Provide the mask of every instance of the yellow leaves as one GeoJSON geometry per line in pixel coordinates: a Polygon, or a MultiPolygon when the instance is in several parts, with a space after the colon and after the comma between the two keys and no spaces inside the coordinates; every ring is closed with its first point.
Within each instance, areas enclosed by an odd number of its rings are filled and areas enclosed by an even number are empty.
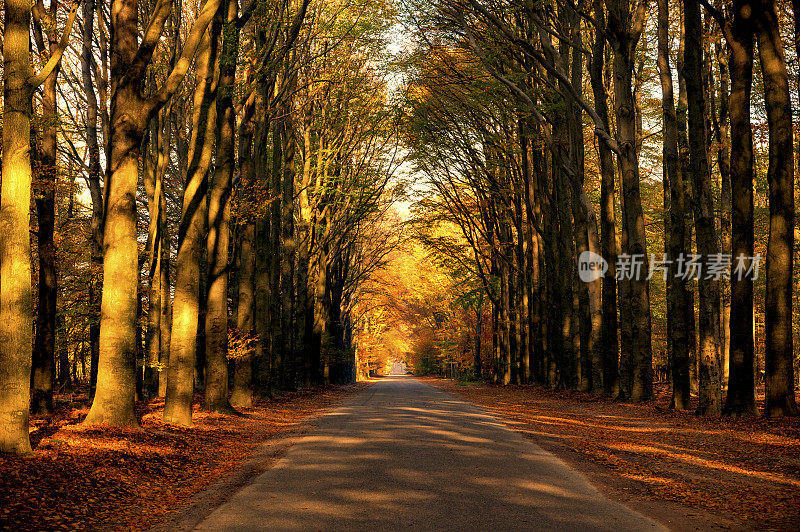
{"type": "Polygon", "coordinates": [[[228,338],[228,351],[227,358],[230,360],[240,360],[252,356],[255,350],[256,345],[259,340],[259,335],[254,333],[240,330],[236,328],[229,328],[228,338]]]}

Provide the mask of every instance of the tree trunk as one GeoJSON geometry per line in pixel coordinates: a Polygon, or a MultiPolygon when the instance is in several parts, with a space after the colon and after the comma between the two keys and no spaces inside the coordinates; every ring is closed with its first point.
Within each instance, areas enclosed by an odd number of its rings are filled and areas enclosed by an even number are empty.
{"type": "Polygon", "coordinates": [[[672,388],[671,408],[682,410],[689,408],[690,394],[689,369],[690,360],[687,334],[688,298],[685,279],[678,275],[677,259],[685,254],[685,204],[683,180],[679,163],[678,146],[678,130],[674,99],[672,74],[669,59],[669,7],[668,0],[658,0],[658,64],[662,93],[664,181],[669,201],[669,212],[665,216],[669,230],[665,235],[667,243],[667,260],[671,260],[667,280],[668,299],[667,303],[668,337],[670,341],[670,353],[672,388]]]}
{"type": "Polygon", "coordinates": [[[207,194],[209,174],[216,126],[217,53],[218,39],[212,36],[213,30],[205,33],[199,46],[195,66],[195,81],[194,104],[188,162],[176,261],[176,276],[167,388],[163,417],[165,422],[191,426],[191,405],[194,388],[194,369],[196,356],[200,300],[200,276],[207,210],[207,194]]]}
{"type": "Polygon", "coordinates": [[[158,394],[159,384],[159,372],[161,360],[161,339],[164,297],[164,291],[161,285],[163,274],[163,253],[161,248],[164,242],[161,232],[165,230],[164,223],[165,215],[162,211],[164,204],[163,180],[169,155],[169,140],[168,115],[163,113],[152,121],[148,145],[149,153],[145,160],[144,180],[148,199],[149,218],[148,243],[148,272],[149,284],[147,326],[147,333],[145,343],[145,358],[143,391],[145,397],[152,398],[158,394]]]}
{"type": "MultiPolygon", "coordinates": [[[[56,67],[44,82],[42,96],[41,150],[39,154],[35,201],[38,225],[37,237],[39,266],[38,299],[33,356],[32,394],[31,413],[51,413],[53,408],[55,347],[57,288],[56,246],[54,241],[57,168],[56,124],[58,119],[56,84],[60,68],[56,67]]],[[[58,43],[55,31],[52,29],[47,32],[50,55],[55,53],[58,43]]],[[[55,20],[57,1],[51,0],[50,15],[55,20]]]]}
{"type": "MultiPolygon", "coordinates": [[[[296,378],[295,323],[295,305],[294,288],[296,243],[294,232],[294,189],[295,173],[294,168],[295,146],[295,139],[293,126],[290,115],[292,109],[291,102],[284,106],[284,115],[281,140],[283,157],[282,166],[282,189],[280,205],[281,209],[281,289],[280,293],[281,327],[283,334],[282,348],[286,388],[293,390],[297,388],[296,378]]],[[[293,78],[289,79],[290,91],[294,90],[293,78]]]]}
{"type": "Polygon", "coordinates": [[[791,102],[789,92],[787,67],[779,27],[775,0],[762,0],[756,21],[759,54],[764,84],[764,95],[769,133],[769,163],[767,175],[769,186],[769,236],[766,261],[765,330],[765,417],[793,416],[798,414],[794,390],[792,303],[795,214],[794,189],[794,161],[791,102]]]}
{"type": "Polygon", "coordinates": [[[699,303],[699,322],[700,344],[698,348],[700,396],[698,413],[716,415],[721,412],[721,387],[718,361],[719,347],[719,324],[720,308],[718,279],[709,278],[706,270],[711,259],[719,252],[715,228],[713,197],[711,191],[711,179],[708,158],[705,119],[705,102],[702,78],[702,29],[699,3],[695,0],[684,0],[685,41],[684,64],[688,102],[688,125],[690,160],[694,197],[694,215],[697,239],[697,249],[703,269],[698,281],[699,303]]]}
{"type": "MultiPolygon", "coordinates": [[[[254,241],[255,235],[255,224],[248,221],[241,230],[240,243],[239,299],[237,309],[237,329],[244,338],[249,339],[253,333],[254,301],[255,289],[254,285],[255,257],[254,241]]],[[[235,364],[234,383],[230,401],[231,405],[235,407],[248,408],[252,406],[252,363],[253,365],[252,354],[248,352],[245,356],[236,360],[235,364]]]]}
{"type": "MultiPolygon", "coordinates": [[[[616,277],[617,239],[615,223],[615,177],[612,152],[606,144],[598,139],[597,146],[601,178],[600,207],[601,254],[608,264],[608,268],[602,280],[602,330],[601,334],[602,354],[602,378],[604,395],[615,396],[619,392],[618,369],[618,357],[619,349],[617,327],[617,286],[616,277]]],[[[596,35],[592,49],[591,63],[588,68],[594,99],[595,110],[610,132],[604,75],[605,65],[605,39],[596,35]]],[[[599,24],[605,26],[603,5],[601,0],[594,0],[594,15],[599,24]]]]}
{"type": "MultiPolygon", "coordinates": [[[[238,0],[231,0],[223,4],[225,22],[224,41],[220,60],[221,68],[219,86],[217,93],[217,122],[215,171],[209,194],[207,255],[208,259],[208,282],[206,322],[206,372],[205,409],[220,412],[232,412],[228,397],[228,265],[232,183],[235,161],[235,113],[233,105],[233,95],[236,60],[238,49],[238,33],[234,27],[238,12],[238,0]]],[[[218,39],[219,33],[213,31],[220,26],[216,21],[212,27],[212,39],[218,39]]]]}
{"type": "Polygon", "coordinates": [[[738,0],[735,5],[734,19],[731,28],[731,36],[728,40],[731,89],[729,102],[731,146],[731,159],[730,170],[732,205],[731,222],[731,250],[732,256],[730,334],[728,388],[724,412],[731,416],[753,415],[757,413],[755,402],[753,318],[754,309],[753,290],[753,275],[737,275],[736,266],[742,257],[750,257],[754,255],[753,141],[750,111],[753,65],[754,28],[751,17],[752,7],[750,0],[738,0]]]}
{"type": "Polygon", "coordinates": [[[481,342],[482,336],[482,305],[477,308],[475,315],[476,322],[474,336],[474,370],[476,379],[481,379],[482,377],[481,342]]]}
{"type": "Polygon", "coordinates": [[[138,265],[138,256],[136,238],[136,210],[135,193],[138,180],[138,159],[144,124],[136,123],[137,114],[131,119],[129,114],[141,104],[136,85],[121,81],[137,50],[137,5],[116,0],[112,9],[112,102],[111,136],[108,140],[111,152],[105,189],[104,248],[103,279],[114,279],[104,286],[102,296],[97,389],[86,423],[106,423],[121,426],[139,426],[134,412],[138,265]]]}
{"type": "Polygon", "coordinates": [[[139,268],[136,235],[136,195],[140,148],[146,125],[179,87],[198,44],[219,4],[217,0],[208,0],[198,16],[186,40],[183,52],[183,61],[178,62],[162,88],[151,98],[145,100],[140,96],[144,73],[171,6],[166,0],[160,0],[154,10],[153,22],[140,47],[138,43],[138,2],[134,0],[113,0],[111,11],[112,32],[111,61],[112,96],[105,209],[104,239],[104,279],[113,280],[104,287],[102,301],[98,384],[94,402],[84,422],[88,424],[103,423],[119,426],[138,425],[134,410],[137,315],[136,306],[139,268]]]}
{"type": "Polygon", "coordinates": [[[102,292],[103,214],[103,193],[101,183],[102,170],[100,162],[100,150],[97,133],[98,121],[98,103],[92,80],[92,66],[93,57],[92,42],[94,31],[95,0],[84,0],[83,9],[82,62],[82,81],[86,103],[85,125],[87,150],[89,157],[87,182],[92,202],[91,232],[90,237],[91,250],[90,279],[88,290],[89,310],[90,378],[90,397],[94,397],[96,386],[99,355],[100,312],[102,292]]]}
{"type": "MultiPolygon", "coordinates": [[[[716,121],[717,153],[717,162],[719,170],[721,183],[720,212],[721,252],[731,256],[731,207],[732,203],[730,165],[729,114],[729,83],[728,58],[721,42],[716,42],[715,49],[719,71],[719,115],[716,121]]],[[[730,298],[730,280],[723,277],[721,291],[721,323],[720,344],[722,364],[721,384],[726,388],[729,378],[730,326],[731,303],[730,298]]]]}
{"type": "Polygon", "coordinates": [[[3,269],[0,279],[0,452],[28,455],[31,451],[28,432],[33,314],[31,280],[31,255],[29,229],[29,212],[32,177],[30,154],[30,126],[32,111],[32,89],[27,82],[31,74],[29,24],[31,13],[31,2],[24,0],[6,0],[3,39],[4,73],[2,179],[0,197],[0,261],[3,269]]]}
{"type": "MultiPolygon", "coordinates": [[[[647,257],[646,234],[641,200],[637,145],[635,102],[632,89],[635,49],[644,25],[643,6],[639,5],[635,14],[631,13],[627,3],[614,0],[607,0],[611,41],[614,52],[614,87],[617,134],[620,155],[618,159],[621,172],[623,213],[626,236],[623,251],[629,255],[647,257]]],[[[626,281],[628,293],[624,295],[630,308],[630,349],[631,367],[630,400],[637,402],[652,398],[651,315],[649,297],[649,283],[644,275],[634,276],[626,281]]]]}

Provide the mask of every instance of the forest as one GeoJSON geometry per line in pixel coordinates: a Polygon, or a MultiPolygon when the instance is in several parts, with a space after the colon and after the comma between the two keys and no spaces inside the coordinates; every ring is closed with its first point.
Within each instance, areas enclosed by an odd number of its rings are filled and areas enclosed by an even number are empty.
{"type": "Polygon", "coordinates": [[[779,420],[799,415],[795,394],[800,384],[800,239],[795,178],[800,142],[800,0],[244,0],[2,0],[2,171],[0,175],[0,456],[37,457],[37,446],[65,424],[108,434],[231,423],[272,402],[371,381],[400,365],[416,375],[445,375],[464,383],[484,383],[500,394],[515,387],[580,393],[622,404],[663,404],[697,418],[779,420]]]}

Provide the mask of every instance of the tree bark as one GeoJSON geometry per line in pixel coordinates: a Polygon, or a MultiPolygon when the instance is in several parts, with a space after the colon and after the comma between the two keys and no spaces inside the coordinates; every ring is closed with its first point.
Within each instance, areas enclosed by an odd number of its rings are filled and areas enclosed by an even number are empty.
{"type": "MultiPolygon", "coordinates": [[[[296,389],[297,384],[295,340],[295,308],[294,285],[296,253],[297,246],[295,241],[294,222],[295,213],[294,209],[295,179],[294,163],[295,151],[295,138],[293,124],[290,118],[292,110],[291,102],[287,102],[284,108],[284,114],[281,140],[283,159],[282,163],[281,220],[281,238],[280,242],[281,252],[281,288],[280,292],[281,326],[283,337],[281,348],[283,352],[282,359],[284,364],[285,386],[291,390],[296,389]]],[[[288,79],[290,93],[294,91],[294,76],[288,79]]]]}
{"type": "MultiPolygon", "coordinates": [[[[57,288],[56,244],[54,240],[57,173],[57,154],[56,135],[58,118],[56,85],[60,67],[55,67],[42,86],[42,101],[41,148],[38,154],[35,199],[38,225],[37,242],[39,266],[38,297],[33,357],[31,413],[51,413],[53,408],[57,288]]],[[[48,51],[40,50],[42,55],[55,53],[59,44],[54,27],[47,31],[48,51]]],[[[50,0],[50,18],[55,22],[58,2],[50,0]]],[[[44,6],[41,2],[38,9],[43,10],[44,6]]]]}
{"type": "Polygon", "coordinates": [[[719,299],[719,281],[707,275],[706,268],[710,259],[719,252],[715,227],[713,197],[711,193],[711,180],[708,158],[705,119],[705,99],[702,80],[702,38],[703,34],[700,15],[700,8],[697,0],[684,0],[685,43],[684,64],[688,102],[688,123],[690,162],[694,195],[694,215],[697,239],[697,249],[703,268],[698,282],[699,294],[699,321],[700,343],[698,351],[700,395],[698,413],[717,416],[721,411],[721,387],[718,361],[720,304],[719,299]]]}
{"type": "Polygon", "coordinates": [[[91,247],[90,280],[88,288],[88,296],[90,313],[89,318],[90,368],[90,397],[94,397],[96,387],[99,356],[100,311],[102,291],[103,213],[103,192],[101,182],[102,170],[100,160],[100,150],[97,133],[98,123],[98,103],[92,79],[92,65],[93,57],[92,42],[94,31],[95,0],[84,0],[83,9],[82,61],[82,81],[86,103],[85,127],[87,148],[89,159],[87,182],[92,202],[92,209],[90,243],[91,247]]]}
{"type": "MultiPolygon", "coordinates": [[[[614,88],[617,125],[617,140],[620,152],[619,161],[622,185],[624,223],[627,236],[623,251],[632,256],[647,257],[647,246],[643,212],[641,200],[637,145],[635,103],[632,89],[635,49],[644,27],[647,0],[641,0],[632,13],[628,3],[615,0],[604,0],[608,9],[610,37],[614,54],[614,88]]],[[[651,315],[649,297],[649,283],[644,275],[627,281],[628,300],[630,315],[630,340],[632,375],[629,399],[635,402],[649,400],[652,396],[651,315]]]]}
{"type": "Polygon", "coordinates": [[[163,417],[165,422],[191,426],[191,405],[194,388],[194,369],[196,356],[200,302],[200,274],[207,213],[207,199],[209,175],[216,124],[216,94],[218,79],[216,66],[218,40],[213,30],[205,32],[198,47],[195,74],[194,108],[192,118],[192,132],[189,145],[189,161],[186,178],[176,260],[176,276],[169,364],[167,378],[167,390],[163,417]]]}
{"type": "Polygon", "coordinates": [[[794,184],[794,164],[792,110],[789,92],[787,67],[779,27],[775,0],[762,0],[757,6],[756,24],[759,54],[764,84],[764,95],[769,133],[769,164],[767,174],[769,186],[769,235],[766,262],[765,328],[765,417],[794,416],[798,414],[794,390],[792,303],[795,215],[794,184]]]}
{"type": "Polygon", "coordinates": [[[2,267],[0,278],[0,453],[29,454],[31,450],[28,433],[33,315],[31,280],[31,255],[29,231],[29,212],[32,178],[30,154],[30,130],[33,88],[27,82],[31,76],[29,22],[31,14],[31,2],[24,0],[5,0],[3,47],[4,73],[2,179],[0,195],[0,263],[2,267]]]}
{"type": "Polygon", "coordinates": [[[670,341],[670,353],[672,384],[671,408],[682,410],[689,408],[690,395],[689,366],[690,361],[686,320],[689,302],[685,278],[678,276],[677,258],[685,255],[685,205],[683,179],[679,162],[677,120],[674,101],[673,83],[669,55],[669,7],[668,0],[658,0],[658,64],[662,93],[664,180],[669,202],[669,212],[665,214],[669,230],[665,237],[667,241],[667,260],[671,260],[667,279],[668,299],[667,303],[668,337],[670,341]]]}
{"type": "MultiPolygon", "coordinates": [[[[608,264],[608,268],[602,280],[602,330],[601,334],[602,354],[602,371],[603,393],[608,396],[616,396],[619,391],[618,368],[618,358],[619,348],[617,326],[617,290],[616,273],[617,243],[615,211],[615,177],[612,152],[605,143],[598,139],[597,147],[601,178],[600,207],[601,254],[608,264]]],[[[597,34],[593,43],[591,61],[588,67],[596,112],[610,131],[604,76],[605,64],[605,39],[597,34]]],[[[595,18],[605,30],[605,16],[602,0],[594,0],[593,8],[595,18]]]]}
{"type": "MultiPolygon", "coordinates": [[[[238,10],[238,0],[229,0],[223,4],[222,15],[225,20],[224,40],[220,60],[220,79],[217,94],[217,122],[215,171],[209,194],[207,255],[208,259],[208,282],[206,327],[206,375],[205,408],[212,411],[232,412],[228,397],[228,263],[232,184],[235,161],[234,133],[235,129],[235,111],[233,105],[233,95],[236,61],[238,50],[238,33],[235,27],[238,10]]],[[[212,38],[218,38],[218,34],[214,32],[212,27],[212,38]]]]}
{"type": "Polygon", "coordinates": [[[730,177],[732,202],[731,223],[731,250],[732,256],[729,367],[728,388],[724,413],[731,416],[753,415],[757,413],[755,402],[753,315],[753,275],[737,275],[735,269],[740,257],[750,257],[754,255],[753,141],[750,111],[753,65],[754,30],[752,18],[752,5],[750,0],[738,0],[734,5],[734,16],[728,38],[731,89],[729,98],[731,149],[730,177]]]}

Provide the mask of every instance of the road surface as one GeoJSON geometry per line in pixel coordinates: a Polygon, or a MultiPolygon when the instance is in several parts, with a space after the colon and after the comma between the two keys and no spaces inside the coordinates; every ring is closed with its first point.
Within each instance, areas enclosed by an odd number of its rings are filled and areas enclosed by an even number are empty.
{"type": "Polygon", "coordinates": [[[586,479],[551,454],[539,448],[472,405],[438,389],[408,377],[382,379],[326,415],[271,468],[213,512],[195,529],[208,531],[393,530],[664,530],[661,526],[642,515],[603,497],[586,479]]]}

